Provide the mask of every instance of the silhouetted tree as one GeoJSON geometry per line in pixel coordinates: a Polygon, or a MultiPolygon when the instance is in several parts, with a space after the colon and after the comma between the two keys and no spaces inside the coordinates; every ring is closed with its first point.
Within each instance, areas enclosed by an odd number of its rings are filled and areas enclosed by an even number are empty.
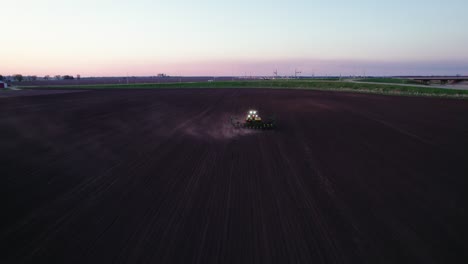
{"type": "Polygon", "coordinates": [[[0,81],[4,81],[5,79],[6,78],[2,75],[0,75],[0,81]]]}
{"type": "Polygon", "coordinates": [[[56,80],[60,80],[61,79],[61,75],[56,75],[55,78],[56,80]]]}
{"type": "Polygon", "coordinates": [[[49,80],[50,78],[50,76],[48,75],[46,75],[42,78],[45,80],[49,80]]]}
{"type": "Polygon", "coordinates": [[[73,76],[69,75],[64,75],[63,78],[65,80],[72,80],[75,78],[73,76]]]}
{"type": "Polygon", "coordinates": [[[30,76],[30,80],[35,81],[37,80],[37,76],[33,75],[34,76],[30,76]]]}
{"type": "Polygon", "coordinates": [[[23,81],[24,77],[20,74],[15,74],[14,76],[13,74],[13,79],[19,82],[23,81]]]}

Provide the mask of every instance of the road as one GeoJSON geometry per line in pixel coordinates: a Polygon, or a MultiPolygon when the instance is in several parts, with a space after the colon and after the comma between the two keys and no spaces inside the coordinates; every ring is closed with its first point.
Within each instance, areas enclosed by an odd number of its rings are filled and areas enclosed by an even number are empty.
{"type": "Polygon", "coordinates": [[[468,259],[466,248],[468,150],[468,100],[387,96],[319,91],[251,89],[197,90],[101,90],[84,92],[0,98],[0,186],[2,214],[0,221],[0,263],[466,263],[468,259]],[[276,115],[280,125],[276,131],[236,130],[229,126],[230,115],[242,116],[252,106],[263,115],[276,115]]]}

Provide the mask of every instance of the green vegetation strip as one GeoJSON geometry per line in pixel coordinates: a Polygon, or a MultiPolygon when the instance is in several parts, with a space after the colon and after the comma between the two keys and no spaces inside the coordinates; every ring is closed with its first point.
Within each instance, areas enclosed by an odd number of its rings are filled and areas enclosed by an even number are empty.
{"type": "Polygon", "coordinates": [[[363,78],[365,79],[360,79],[356,81],[363,82],[381,83],[390,84],[413,84],[422,85],[422,83],[414,80],[405,79],[391,78],[363,78]]]}
{"type": "Polygon", "coordinates": [[[348,91],[378,94],[403,95],[410,96],[430,96],[445,97],[468,98],[468,90],[459,90],[435,88],[392,85],[384,85],[361,83],[334,81],[324,81],[286,80],[270,80],[266,81],[237,81],[215,82],[168,83],[134,84],[128,84],[90,85],[78,85],[54,86],[20,87],[23,89],[85,89],[89,90],[96,89],[155,89],[178,88],[214,88],[218,89],[225,88],[261,88],[284,89],[304,89],[319,90],[342,91],[348,91]]]}

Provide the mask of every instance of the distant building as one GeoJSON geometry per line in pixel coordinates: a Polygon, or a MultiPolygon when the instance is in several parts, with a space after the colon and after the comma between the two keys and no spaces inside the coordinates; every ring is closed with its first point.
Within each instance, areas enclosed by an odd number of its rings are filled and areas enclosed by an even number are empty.
{"type": "Polygon", "coordinates": [[[166,74],[162,73],[161,73],[157,75],[157,77],[164,78],[164,77],[168,77],[166,74]]]}
{"type": "Polygon", "coordinates": [[[8,86],[8,84],[6,82],[0,81],[0,89],[7,88],[8,86]]]}

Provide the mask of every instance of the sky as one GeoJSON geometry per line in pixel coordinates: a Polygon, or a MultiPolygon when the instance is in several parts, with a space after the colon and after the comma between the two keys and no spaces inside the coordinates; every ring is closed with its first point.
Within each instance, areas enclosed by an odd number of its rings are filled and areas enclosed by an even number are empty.
{"type": "Polygon", "coordinates": [[[0,74],[47,75],[65,74],[87,76],[149,76],[161,73],[180,76],[221,76],[272,75],[277,68],[279,75],[292,75],[297,68],[303,76],[316,75],[447,75],[457,74],[468,75],[468,0],[414,0],[410,1],[340,0],[238,0],[234,1],[204,0],[127,0],[0,0],[2,28],[0,47],[0,74]]]}

